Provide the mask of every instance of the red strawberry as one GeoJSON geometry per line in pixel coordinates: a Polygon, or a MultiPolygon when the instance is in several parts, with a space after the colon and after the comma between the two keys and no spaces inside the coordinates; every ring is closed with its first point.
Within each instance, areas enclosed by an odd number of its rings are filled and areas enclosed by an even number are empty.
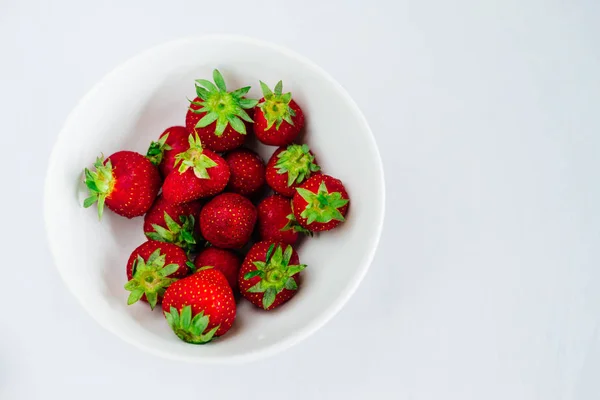
{"type": "Polygon", "coordinates": [[[177,336],[185,342],[196,344],[202,344],[211,341],[214,336],[222,336],[232,327],[236,314],[236,305],[232,291],[224,275],[219,271],[213,268],[207,268],[174,283],[168,288],[165,294],[162,305],[163,312],[169,324],[177,336]]]}
{"type": "Polygon", "coordinates": [[[252,117],[244,110],[251,110],[257,104],[257,100],[242,97],[250,90],[249,86],[230,92],[227,91],[224,79],[220,72],[215,69],[213,73],[214,84],[208,80],[200,79],[196,80],[196,87],[197,97],[192,102],[186,116],[186,127],[191,132],[196,132],[208,149],[218,152],[230,150],[241,146],[245,142],[247,130],[253,122],[252,117]]]}
{"type": "Polygon", "coordinates": [[[148,302],[152,309],[161,301],[167,287],[177,280],[183,278],[188,275],[191,271],[188,265],[188,259],[184,251],[179,247],[169,243],[165,243],[154,241],[147,241],[135,249],[131,254],[128,261],[126,269],[128,281],[124,288],[131,292],[128,299],[129,306],[141,299],[148,302]]]}
{"type": "Polygon", "coordinates": [[[299,258],[292,246],[270,241],[262,241],[254,245],[247,254],[239,273],[239,283],[241,294],[253,304],[266,310],[271,310],[288,301],[296,294],[299,284],[299,272],[307,267],[303,264],[299,264],[299,258]]]}
{"type": "Polygon", "coordinates": [[[314,156],[307,145],[292,144],[288,146],[282,146],[275,151],[267,163],[266,172],[266,179],[267,183],[272,189],[278,193],[288,197],[293,197],[296,191],[295,188],[298,187],[313,174],[320,171],[320,167],[316,164],[314,156]]]}
{"type": "Polygon", "coordinates": [[[265,183],[265,166],[263,161],[258,154],[248,149],[238,149],[226,154],[224,158],[228,165],[231,173],[228,189],[229,191],[247,196],[251,196],[259,191],[265,183]]]}
{"type": "Polygon", "coordinates": [[[163,242],[172,243],[182,248],[187,252],[192,251],[198,247],[199,237],[199,223],[197,223],[202,205],[200,201],[195,201],[188,203],[177,205],[166,201],[163,196],[159,195],[153,206],[144,217],[144,232],[149,239],[163,242]]]}
{"type": "Polygon", "coordinates": [[[334,228],[344,221],[349,205],[349,197],[341,181],[337,179],[327,175],[320,174],[309,178],[297,191],[292,200],[292,206],[295,218],[302,227],[311,231],[326,231],[334,228]]]}
{"type": "Polygon", "coordinates": [[[175,158],[177,154],[184,152],[189,149],[189,143],[188,138],[190,134],[185,127],[179,126],[173,126],[164,131],[157,142],[153,141],[148,149],[146,157],[155,165],[158,166],[162,176],[165,178],[175,167],[176,162],[175,158]]]}
{"type": "Polygon", "coordinates": [[[120,151],[111,155],[104,162],[102,156],[97,158],[94,171],[85,168],[85,183],[89,190],[90,196],[84,200],[84,207],[89,207],[97,201],[99,220],[102,216],[104,204],[111,210],[119,215],[131,218],[145,214],[152,205],[157,195],[161,185],[160,175],[156,167],[145,157],[138,153],[130,151],[120,151]]]}
{"type": "Polygon", "coordinates": [[[196,134],[195,140],[191,134],[189,140],[190,146],[188,150],[176,156],[176,161],[179,165],[178,169],[170,173],[166,178],[163,185],[163,196],[168,202],[179,204],[206,197],[212,196],[224,190],[230,178],[230,172],[227,164],[222,157],[211,151],[203,148],[200,140],[196,134]]]}
{"type": "Polygon", "coordinates": [[[274,89],[274,94],[266,84],[261,81],[260,84],[264,97],[259,102],[255,115],[254,132],[259,141],[267,145],[278,146],[288,145],[294,142],[304,125],[304,116],[302,110],[292,98],[291,93],[282,94],[282,81],[278,82],[274,89]]]}
{"type": "Polygon", "coordinates": [[[250,240],[257,216],[256,207],[246,198],[238,194],[232,193],[224,193],[217,196],[205,205],[200,214],[200,225],[202,234],[206,240],[215,246],[223,248],[241,248],[250,240]]]}
{"type": "Polygon", "coordinates": [[[241,264],[240,258],[234,253],[232,251],[221,249],[214,247],[208,247],[197,255],[194,263],[197,269],[207,266],[211,266],[223,273],[234,293],[238,292],[238,274],[241,264]]]}
{"type": "Polygon", "coordinates": [[[292,245],[297,241],[299,232],[310,234],[311,232],[301,227],[296,221],[292,211],[290,199],[279,195],[273,195],[266,198],[260,202],[257,208],[258,215],[257,218],[258,231],[260,236],[260,240],[267,240],[276,241],[292,245]]]}

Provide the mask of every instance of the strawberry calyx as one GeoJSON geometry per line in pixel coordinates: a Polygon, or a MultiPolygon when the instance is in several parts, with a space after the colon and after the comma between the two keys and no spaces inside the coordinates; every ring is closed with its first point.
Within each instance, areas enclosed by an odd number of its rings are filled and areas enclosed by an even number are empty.
{"type": "Polygon", "coordinates": [[[306,235],[313,236],[313,232],[301,226],[297,221],[293,213],[290,214],[286,216],[288,220],[287,224],[282,228],[281,227],[280,231],[285,231],[292,230],[293,232],[302,233],[306,235]]]}
{"type": "Polygon", "coordinates": [[[294,124],[292,118],[297,114],[289,105],[292,99],[292,94],[289,92],[282,95],[282,81],[280,80],[276,85],[273,92],[264,82],[260,81],[261,89],[265,100],[257,105],[262,111],[267,123],[267,130],[272,128],[275,123],[276,130],[278,130],[283,122],[284,121],[293,126],[294,124]]]}
{"type": "Polygon", "coordinates": [[[128,305],[134,304],[145,295],[152,310],[156,306],[158,299],[163,297],[167,287],[178,279],[168,277],[177,271],[179,267],[177,264],[171,264],[165,265],[166,254],[161,254],[159,248],[150,255],[146,261],[139,255],[132,265],[132,279],[125,284],[124,288],[131,292],[127,301],[128,305]]]}
{"type": "Polygon", "coordinates": [[[167,321],[176,335],[182,340],[188,343],[195,344],[204,344],[210,342],[219,328],[219,326],[214,327],[205,333],[206,330],[210,321],[208,316],[204,315],[204,311],[197,314],[192,318],[192,310],[191,306],[187,305],[182,308],[181,314],[175,307],[171,306],[169,312],[165,311],[164,314],[167,321]]]}
{"type": "Polygon", "coordinates": [[[287,183],[288,187],[295,183],[299,184],[309,177],[312,173],[320,170],[320,168],[314,161],[315,157],[310,152],[308,145],[304,144],[300,145],[296,144],[290,144],[285,150],[278,154],[278,159],[275,165],[278,174],[288,173],[288,179],[287,183]]]}
{"type": "Polygon", "coordinates": [[[193,135],[191,133],[188,139],[190,147],[184,152],[177,154],[175,158],[175,165],[180,164],[178,170],[182,174],[190,168],[193,168],[194,175],[201,179],[210,179],[207,169],[215,166],[218,164],[203,152],[204,150],[200,139],[197,134],[193,135]]]}
{"type": "Polygon", "coordinates": [[[320,185],[317,193],[315,193],[303,188],[295,188],[299,194],[308,204],[302,212],[301,217],[307,219],[307,224],[309,225],[314,222],[322,223],[326,223],[332,220],[344,221],[344,217],[338,209],[346,205],[350,201],[347,199],[343,199],[341,192],[328,192],[324,180],[320,185]]]}
{"type": "Polygon", "coordinates": [[[222,136],[228,124],[236,131],[241,134],[246,134],[246,127],[242,120],[252,123],[253,121],[244,109],[252,109],[258,102],[258,100],[242,98],[250,91],[250,86],[244,87],[231,92],[227,91],[225,82],[221,73],[216,68],[213,72],[213,77],[214,83],[204,79],[200,79],[196,80],[196,92],[201,101],[190,103],[202,107],[198,109],[190,108],[191,112],[198,114],[202,113],[206,113],[196,124],[195,128],[203,128],[211,124],[216,121],[215,136],[222,136]]]}
{"type": "Polygon", "coordinates": [[[277,295],[285,289],[292,290],[297,290],[298,286],[293,276],[306,268],[306,264],[293,265],[289,265],[293,252],[292,246],[288,245],[284,251],[279,244],[275,250],[275,244],[271,244],[266,254],[265,262],[259,261],[252,262],[257,269],[246,273],[243,278],[247,280],[257,277],[262,278],[259,282],[248,289],[248,292],[255,293],[264,293],[262,303],[264,309],[268,309],[273,303],[277,295]]]}
{"type": "Polygon", "coordinates": [[[188,253],[196,249],[197,243],[195,232],[195,218],[191,215],[184,215],[180,216],[180,224],[173,220],[171,216],[165,211],[164,214],[164,220],[167,228],[157,224],[151,224],[155,232],[147,232],[145,233],[148,238],[152,240],[174,244],[184,249],[188,253]]]}
{"type": "Polygon", "coordinates": [[[115,184],[115,179],[113,173],[113,168],[110,159],[105,164],[103,154],[99,157],[97,157],[95,164],[94,162],[95,171],[91,171],[87,168],[84,169],[85,180],[84,181],[89,191],[90,196],[84,200],[83,206],[87,208],[97,202],[98,214],[99,221],[102,218],[105,200],[108,195],[112,192],[115,184]]]}
{"type": "Polygon", "coordinates": [[[169,133],[168,133],[161,137],[160,137],[158,141],[152,141],[148,149],[146,156],[151,162],[153,165],[158,166],[162,161],[164,155],[164,151],[173,149],[166,142],[167,138],[168,140],[169,133]]]}

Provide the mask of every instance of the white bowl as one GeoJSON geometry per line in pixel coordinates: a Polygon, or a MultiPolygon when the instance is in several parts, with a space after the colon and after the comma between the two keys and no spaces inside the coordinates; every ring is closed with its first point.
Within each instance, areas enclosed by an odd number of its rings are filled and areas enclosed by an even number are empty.
{"type": "MultiPolygon", "coordinates": [[[[376,144],[365,118],[345,90],[320,68],[308,60],[284,48],[244,37],[210,36],[175,41],[144,52],[118,67],[94,87],[73,110],[59,136],[50,159],[45,188],[45,216],[50,245],[58,269],[67,285],[83,306],[101,325],[124,340],[154,354],[169,358],[195,362],[218,363],[246,361],[273,354],[297,343],[320,328],[341,309],[356,289],[368,269],[379,241],[384,215],[384,182],[382,165],[376,144]],[[222,72],[230,89],[252,85],[250,96],[260,98],[259,79],[272,86],[282,78],[285,91],[290,91],[305,113],[307,125],[304,140],[316,154],[324,172],[342,179],[352,200],[347,220],[337,229],[304,242],[299,250],[301,262],[307,264],[299,292],[290,302],[271,312],[260,311],[242,299],[233,328],[224,337],[201,347],[182,342],[172,333],[159,308],[151,312],[146,303],[127,306],[125,266],[130,252],[144,241],[141,217],[129,220],[107,211],[100,223],[94,210],[81,207],[86,191],[81,179],[83,167],[89,167],[101,151],[107,156],[118,150],[127,149],[145,154],[148,144],[170,125],[184,125],[188,99],[194,97],[194,78],[211,78],[214,67],[222,72]]],[[[266,161],[276,147],[261,146],[259,151],[266,161]]]]}

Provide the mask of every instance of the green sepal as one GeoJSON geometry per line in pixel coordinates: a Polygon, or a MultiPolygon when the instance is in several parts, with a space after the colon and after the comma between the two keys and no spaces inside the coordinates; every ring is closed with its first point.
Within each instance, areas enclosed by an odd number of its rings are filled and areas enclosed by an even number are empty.
{"type": "Polygon", "coordinates": [[[168,133],[161,137],[160,137],[158,141],[152,141],[148,149],[146,156],[152,163],[153,165],[158,166],[162,162],[164,155],[164,151],[172,149],[170,145],[166,144],[166,140],[168,139],[169,133],[168,133]]]}
{"type": "Polygon", "coordinates": [[[280,231],[286,231],[291,230],[295,232],[302,233],[309,236],[313,237],[313,232],[301,226],[297,221],[293,213],[290,214],[286,216],[288,220],[287,224],[282,228],[281,227],[280,231]]]}
{"type": "Polygon", "coordinates": [[[190,147],[184,152],[177,154],[175,158],[175,165],[179,164],[178,172],[182,174],[192,167],[196,177],[202,179],[210,179],[210,177],[207,170],[217,165],[217,163],[205,154],[203,152],[204,150],[200,139],[197,133],[195,134],[190,134],[188,139],[190,147]]]}
{"type": "Polygon", "coordinates": [[[314,222],[323,223],[327,223],[333,220],[344,221],[344,217],[339,209],[348,204],[349,200],[342,198],[342,194],[339,192],[328,192],[328,191],[324,181],[320,184],[317,194],[303,188],[296,188],[297,191],[302,198],[308,203],[304,210],[301,212],[301,216],[307,220],[307,224],[309,225],[314,222]]]}
{"type": "Polygon", "coordinates": [[[246,128],[242,120],[252,123],[253,121],[244,110],[254,108],[258,102],[257,100],[244,98],[242,97],[250,90],[249,86],[235,90],[231,92],[227,92],[225,81],[221,73],[216,68],[213,72],[214,84],[208,80],[202,79],[196,80],[196,91],[198,98],[202,101],[192,102],[193,105],[200,106],[198,109],[189,108],[195,114],[206,113],[196,124],[195,128],[203,128],[215,122],[216,122],[215,133],[216,136],[221,136],[228,124],[236,131],[241,134],[246,134],[246,128]]]}
{"type": "Polygon", "coordinates": [[[97,202],[98,217],[100,221],[102,217],[106,197],[112,192],[115,182],[112,165],[109,159],[105,164],[104,162],[104,155],[99,156],[94,164],[95,171],[92,171],[87,168],[84,169],[85,183],[88,189],[90,196],[85,199],[83,205],[87,209],[97,202]]]}
{"type": "Polygon", "coordinates": [[[140,300],[144,294],[152,309],[157,305],[158,300],[162,298],[167,288],[178,279],[168,277],[178,270],[179,265],[175,264],[171,264],[165,265],[165,261],[166,255],[160,253],[160,249],[156,249],[145,261],[139,254],[132,265],[132,279],[127,282],[124,286],[125,289],[131,292],[127,302],[129,306],[140,300]]]}
{"type": "Polygon", "coordinates": [[[193,274],[194,273],[196,272],[196,267],[194,263],[190,261],[186,261],[186,264],[193,274]]]}
{"type": "Polygon", "coordinates": [[[169,312],[165,311],[164,314],[168,323],[176,335],[182,340],[188,343],[197,344],[204,344],[209,342],[214,339],[216,333],[219,328],[219,326],[214,327],[205,333],[210,321],[209,317],[204,315],[204,312],[201,312],[192,317],[192,311],[191,306],[187,305],[182,308],[181,313],[179,313],[175,307],[171,306],[169,312]]]}
{"type": "Polygon", "coordinates": [[[284,121],[293,126],[294,124],[292,117],[296,116],[295,112],[289,105],[292,99],[291,93],[282,94],[282,81],[279,81],[275,87],[273,92],[264,82],[260,81],[260,84],[264,99],[264,101],[258,104],[267,122],[267,130],[272,128],[274,124],[277,131],[283,122],[284,121]]]}
{"type": "Polygon", "coordinates": [[[300,184],[310,177],[312,173],[320,170],[320,168],[314,161],[315,157],[310,152],[308,145],[304,144],[300,145],[296,144],[291,144],[285,150],[278,154],[278,159],[275,165],[278,174],[288,174],[288,179],[287,183],[288,187],[293,185],[295,183],[300,184]]]}
{"type": "Polygon", "coordinates": [[[252,293],[264,293],[262,301],[262,305],[264,309],[268,309],[274,302],[278,294],[285,289],[292,290],[299,289],[293,277],[306,268],[306,264],[290,265],[290,261],[293,254],[293,248],[289,245],[283,250],[281,245],[275,246],[271,244],[265,255],[265,261],[256,261],[252,263],[257,269],[245,273],[243,279],[248,280],[258,277],[262,279],[246,291],[252,293]],[[294,281],[293,285],[289,280],[294,281]]]}
{"type": "Polygon", "coordinates": [[[145,233],[148,238],[152,240],[174,244],[184,249],[188,254],[194,251],[198,246],[197,234],[195,228],[195,219],[193,215],[186,215],[180,216],[180,223],[178,223],[172,219],[170,215],[165,210],[164,215],[164,220],[167,228],[157,224],[152,224],[154,231],[145,233]]]}

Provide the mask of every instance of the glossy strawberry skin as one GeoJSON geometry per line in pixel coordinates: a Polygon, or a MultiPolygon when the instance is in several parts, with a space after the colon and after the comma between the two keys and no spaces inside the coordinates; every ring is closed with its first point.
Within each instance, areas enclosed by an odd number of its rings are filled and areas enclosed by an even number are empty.
{"type": "Polygon", "coordinates": [[[238,194],[232,193],[223,193],[209,201],[203,208],[200,215],[200,224],[203,237],[213,245],[217,247],[230,249],[241,248],[250,240],[257,216],[256,208],[248,199],[238,194]]]}
{"type": "Polygon", "coordinates": [[[104,162],[104,166],[110,160],[113,168],[114,186],[112,190],[106,197],[105,204],[112,211],[124,217],[131,218],[143,215],[150,209],[157,195],[161,185],[161,179],[157,168],[145,157],[138,153],[130,151],[120,151],[111,155],[104,162]]]}
{"type": "MultiPolygon", "coordinates": [[[[185,264],[188,260],[186,253],[179,247],[173,244],[155,241],[146,241],[139,246],[131,253],[126,266],[126,273],[128,282],[134,277],[132,272],[134,262],[139,254],[146,262],[155,250],[160,249],[161,254],[165,254],[165,265],[170,264],[175,264],[179,265],[177,271],[168,276],[171,278],[181,279],[189,275],[193,271],[185,264]]],[[[147,302],[146,296],[145,295],[140,299],[147,302]]]]}
{"type": "MultiPolygon", "coordinates": [[[[245,279],[244,275],[257,269],[253,263],[256,261],[265,261],[268,249],[272,245],[286,247],[286,244],[270,241],[262,241],[253,245],[247,254],[243,262],[238,276],[238,280],[240,292],[244,297],[259,308],[264,308],[262,304],[264,293],[256,293],[248,292],[248,290],[259,282],[262,278],[256,277],[245,279]]],[[[294,290],[283,289],[276,297],[274,303],[265,310],[271,310],[289,301],[298,291],[294,290]]],[[[299,257],[294,249],[290,260],[290,264],[299,264],[299,257]]],[[[297,286],[300,287],[300,278],[298,273],[292,277],[296,282],[297,286]]]]}
{"type": "MultiPolygon", "coordinates": [[[[215,135],[216,121],[203,128],[196,128],[196,123],[207,114],[204,112],[197,114],[188,109],[186,116],[186,127],[189,132],[198,134],[204,147],[216,152],[223,152],[235,149],[243,145],[247,136],[236,131],[228,124],[221,136],[215,135]]],[[[195,104],[190,104],[190,108],[197,111],[202,106],[195,104]]],[[[252,124],[245,122],[246,126],[246,131],[251,133],[252,124]]],[[[197,97],[192,101],[196,103],[203,101],[197,97]]],[[[250,110],[246,110],[251,117],[250,110]]]]}
{"type": "Polygon", "coordinates": [[[222,336],[230,329],[235,319],[236,313],[236,305],[232,290],[229,285],[224,275],[219,271],[213,268],[200,271],[186,278],[173,283],[166,291],[162,303],[163,312],[169,312],[170,307],[175,307],[180,313],[185,305],[191,306],[193,316],[201,312],[205,315],[209,317],[209,324],[207,330],[219,326],[215,336],[222,336]]]}
{"type": "MultiPolygon", "coordinates": [[[[307,219],[301,216],[302,212],[308,204],[304,198],[297,192],[292,199],[292,208],[297,222],[304,228],[314,232],[331,230],[339,225],[342,222],[338,220],[332,220],[326,223],[313,222],[309,225],[307,219]]],[[[343,184],[340,180],[324,174],[319,174],[309,178],[301,187],[314,193],[317,193],[320,185],[323,181],[326,187],[329,192],[340,192],[343,199],[349,199],[348,194],[343,184]]],[[[340,213],[344,216],[347,214],[349,203],[339,209],[340,213]]]]}
{"type": "Polygon", "coordinates": [[[204,149],[203,153],[213,160],[217,165],[207,169],[209,179],[202,179],[197,177],[194,173],[193,168],[188,168],[185,172],[181,173],[177,170],[172,171],[167,177],[163,184],[163,196],[169,202],[176,204],[180,204],[207,197],[213,196],[223,191],[227,185],[230,177],[230,172],[227,164],[224,159],[212,151],[204,149]]]}
{"type": "MultiPolygon", "coordinates": [[[[301,183],[293,182],[291,186],[288,186],[288,173],[279,174],[276,165],[278,161],[278,155],[282,152],[286,150],[286,146],[282,146],[275,151],[268,161],[266,168],[266,182],[276,193],[290,198],[294,196],[297,187],[301,186],[301,183]]],[[[312,175],[320,174],[322,172],[314,172],[312,175]]]]}
{"type": "Polygon", "coordinates": [[[189,147],[188,136],[189,138],[190,133],[184,126],[174,126],[165,130],[160,136],[160,138],[168,134],[166,142],[164,142],[172,148],[168,150],[164,150],[163,154],[163,158],[159,166],[160,172],[164,179],[175,169],[175,156],[180,153],[186,151],[189,147]]]}
{"type": "Polygon", "coordinates": [[[291,229],[283,231],[282,229],[288,224],[289,220],[287,216],[292,214],[291,202],[290,199],[280,195],[273,195],[266,198],[260,202],[257,208],[257,224],[260,240],[270,240],[292,245],[298,240],[299,233],[291,229]]]}
{"type": "Polygon", "coordinates": [[[240,194],[248,197],[258,193],[265,183],[265,164],[258,154],[248,149],[237,149],[226,154],[224,158],[230,169],[231,175],[227,189],[232,192],[240,194]]]}
{"type": "Polygon", "coordinates": [[[179,223],[182,216],[193,216],[196,221],[195,225],[197,233],[200,233],[199,224],[198,220],[200,211],[202,207],[202,201],[193,201],[188,203],[178,204],[170,203],[161,195],[159,195],[152,207],[145,215],[143,229],[145,233],[154,232],[153,224],[159,225],[166,229],[168,228],[163,217],[165,212],[175,221],[179,223]]]}
{"type": "Polygon", "coordinates": [[[234,294],[238,292],[238,274],[241,264],[241,260],[236,254],[231,251],[214,247],[208,247],[198,254],[195,259],[194,263],[197,269],[207,266],[211,266],[223,273],[234,293],[234,294]]]}
{"type": "MultiPolygon", "coordinates": [[[[268,123],[261,109],[257,107],[255,110],[254,122],[254,132],[258,140],[264,144],[274,146],[283,146],[293,143],[296,139],[304,126],[304,113],[294,100],[291,100],[289,104],[290,108],[297,114],[292,118],[293,125],[291,125],[285,121],[282,122],[278,130],[274,124],[270,129],[267,129],[268,123]]],[[[264,98],[261,98],[258,103],[264,102],[264,98]]]]}

